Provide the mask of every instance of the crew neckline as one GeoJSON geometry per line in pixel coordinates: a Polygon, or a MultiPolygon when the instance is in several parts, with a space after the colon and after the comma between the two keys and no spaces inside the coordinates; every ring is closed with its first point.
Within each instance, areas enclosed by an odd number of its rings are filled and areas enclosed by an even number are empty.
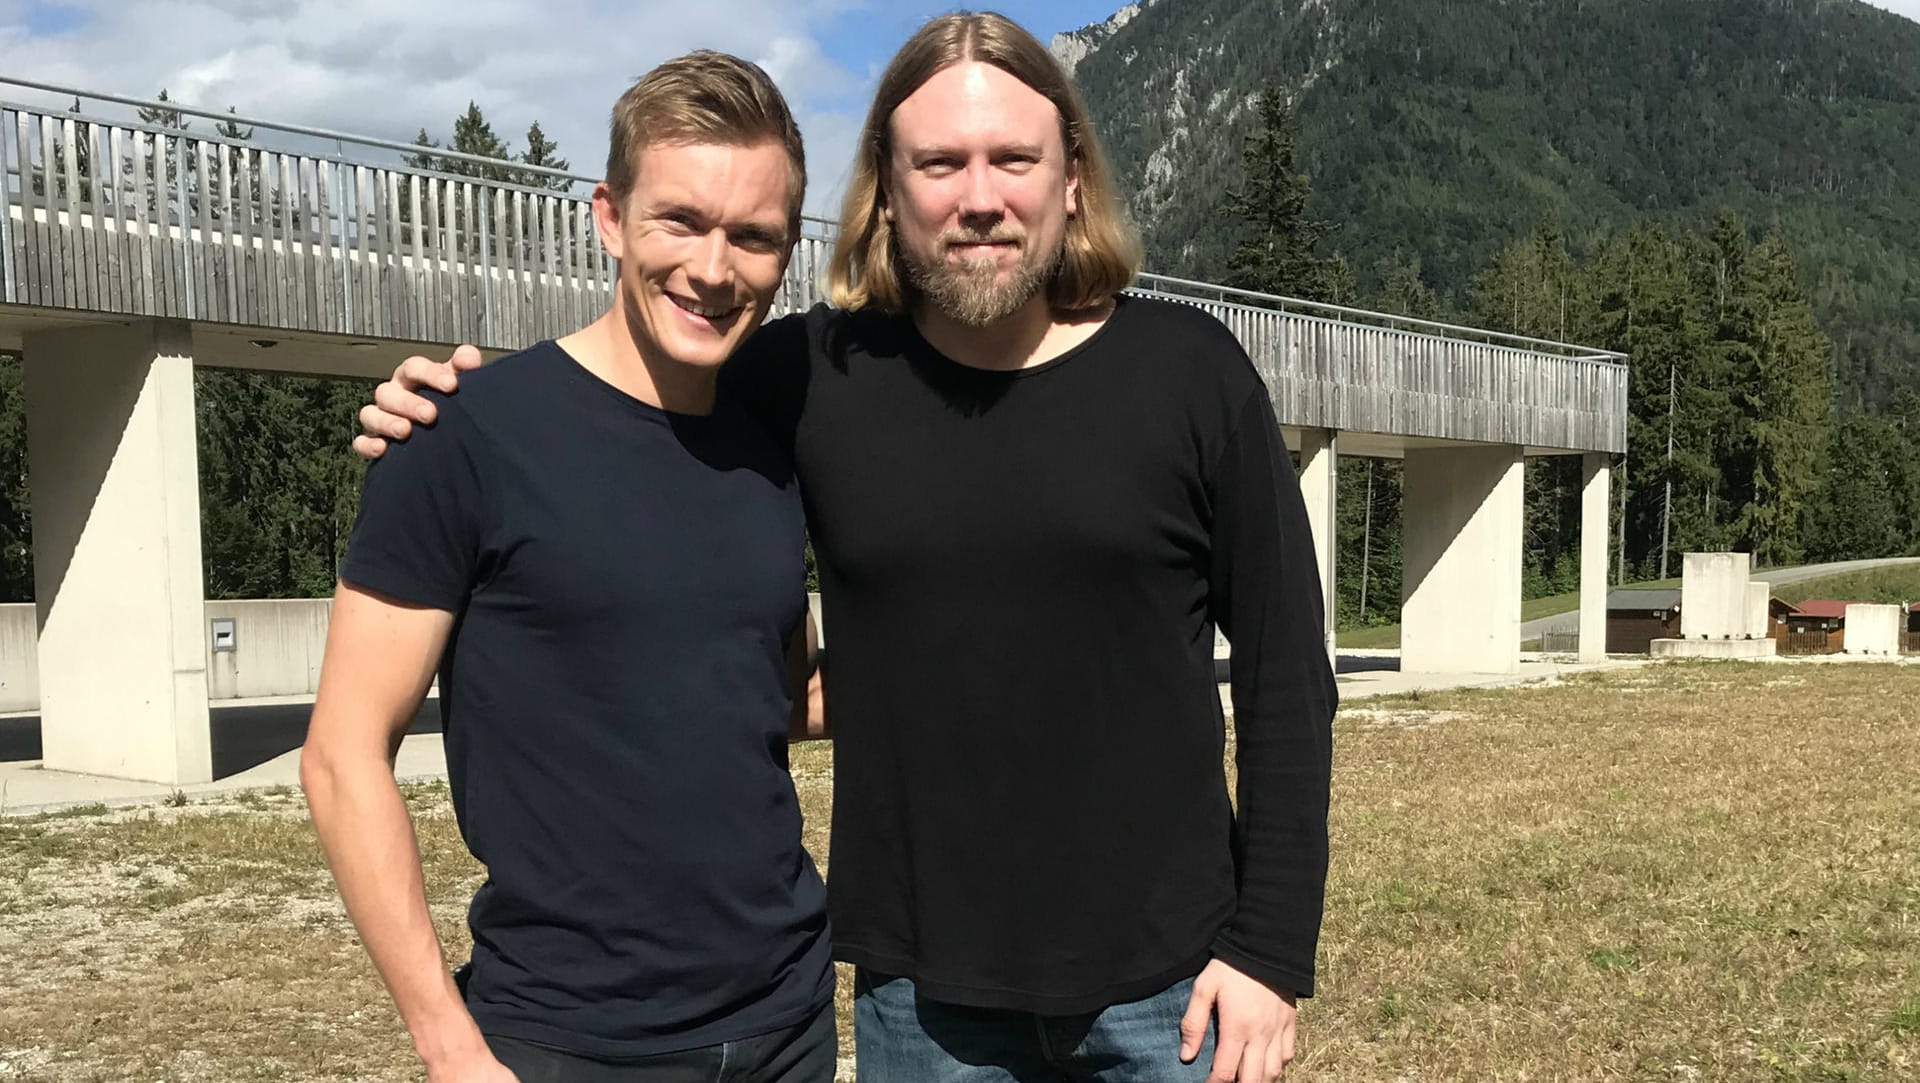
{"type": "Polygon", "coordinates": [[[604,394],[623,407],[646,417],[678,426],[710,424],[721,408],[722,392],[716,387],[713,410],[706,413],[690,413],[671,410],[642,400],[618,387],[594,372],[555,340],[550,339],[542,343],[558,354],[574,377],[604,394]]]}
{"type": "Polygon", "coordinates": [[[982,379],[1022,379],[1037,376],[1057,369],[1083,354],[1109,334],[1122,312],[1132,305],[1132,298],[1118,293],[1113,299],[1114,309],[1099,328],[1086,339],[1055,357],[1036,365],[1010,370],[981,368],[958,361],[947,355],[928,340],[910,315],[905,317],[908,328],[918,352],[946,366],[982,379]]]}

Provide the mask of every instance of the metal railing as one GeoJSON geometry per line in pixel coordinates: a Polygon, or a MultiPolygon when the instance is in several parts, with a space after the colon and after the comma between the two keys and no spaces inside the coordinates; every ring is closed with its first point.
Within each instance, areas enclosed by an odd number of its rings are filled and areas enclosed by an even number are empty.
{"type": "MultiPolygon", "coordinates": [[[[590,176],[183,106],[0,78],[0,84],[250,126],[258,141],[0,101],[0,303],[161,317],[424,343],[470,342],[511,349],[577,329],[611,304],[615,271],[592,225],[590,176]]],[[[1626,435],[1626,373],[1620,353],[1270,295],[1166,276],[1142,275],[1131,292],[1203,307],[1233,330],[1267,381],[1281,424],[1567,450],[1624,451],[1626,435]]],[[[776,312],[799,311],[823,299],[835,224],[809,217],[776,302],[776,312]]]]}

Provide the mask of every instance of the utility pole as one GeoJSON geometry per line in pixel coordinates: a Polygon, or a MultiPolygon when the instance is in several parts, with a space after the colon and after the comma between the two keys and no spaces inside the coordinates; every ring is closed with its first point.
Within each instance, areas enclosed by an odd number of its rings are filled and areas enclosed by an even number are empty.
{"type": "Polygon", "coordinates": [[[1671,473],[1674,442],[1675,391],[1676,385],[1676,362],[1670,361],[1667,446],[1666,444],[1665,492],[1662,516],[1662,534],[1659,579],[1667,579],[1670,530],[1670,517],[1672,498],[1672,477],[1671,473]]]}
{"type": "Polygon", "coordinates": [[[1363,530],[1363,550],[1358,613],[1361,620],[1366,622],[1368,609],[1368,578],[1370,557],[1371,520],[1373,511],[1374,489],[1374,473],[1375,459],[1368,458],[1368,462],[1366,503],[1363,530]]]}

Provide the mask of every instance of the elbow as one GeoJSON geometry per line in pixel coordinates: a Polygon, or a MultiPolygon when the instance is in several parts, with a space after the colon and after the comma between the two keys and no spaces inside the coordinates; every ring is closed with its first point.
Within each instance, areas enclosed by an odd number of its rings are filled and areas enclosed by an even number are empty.
{"type": "Polygon", "coordinates": [[[336,742],[310,732],[301,749],[298,775],[301,788],[305,796],[311,813],[324,813],[341,787],[344,777],[351,765],[341,755],[336,742]]]}
{"type": "Polygon", "coordinates": [[[331,793],[334,770],[329,756],[323,744],[309,737],[302,747],[299,765],[299,783],[311,810],[317,805],[324,805],[327,796],[331,793]]]}

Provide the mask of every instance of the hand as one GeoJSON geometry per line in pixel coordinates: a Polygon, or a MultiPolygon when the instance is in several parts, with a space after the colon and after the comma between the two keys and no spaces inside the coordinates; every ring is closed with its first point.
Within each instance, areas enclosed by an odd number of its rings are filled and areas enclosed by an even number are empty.
{"type": "Polygon", "coordinates": [[[496,1059],[483,1044],[476,1052],[466,1056],[441,1060],[427,1064],[427,1083],[519,1083],[517,1075],[496,1059]]]}
{"type": "Polygon", "coordinates": [[[403,441],[410,437],[412,423],[433,424],[437,412],[433,404],[415,392],[428,387],[451,394],[457,389],[458,372],[478,368],[484,361],[476,347],[464,344],[456,348],[448,361],[437,362],[421,356],[410,356],[397,367],[391,379],[377,386],[373,403],[363,407],[358,416],[364,434],[354,437],[353,450],[364,458],[376,459],[385,453],[388,440],[403,441]]]}
{"type": "Polygon", "coordinates": [[[1192,995],[1181,1025],[1181,1061],[1190,1063],[1200,1049],[1210,1018],[1218,1015],[1217,1049],[1207,1083],[1272,1083],[1280,1078],[1295,1056],[1296,1009],[1294,995],[1277,991],[1216,958],[1196,978],[1192,995]]]}

